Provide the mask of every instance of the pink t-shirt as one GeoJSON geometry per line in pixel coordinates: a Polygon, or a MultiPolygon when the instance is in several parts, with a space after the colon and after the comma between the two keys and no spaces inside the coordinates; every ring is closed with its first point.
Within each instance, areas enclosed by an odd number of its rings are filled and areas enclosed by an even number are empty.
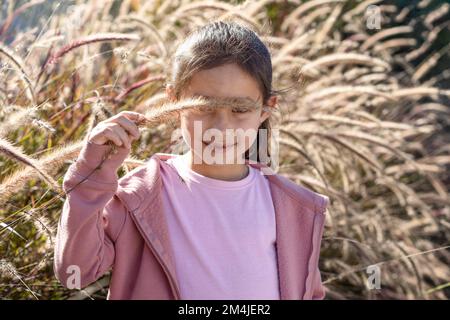
{"type": "Polygon", "coordinates": [[[190,169],[182,156],[177,156],[162,162],[161,172],[164,186],[163,199],[171,241],[173,246],[176,269],[182,299],[280,299],[276,251],[276,225],[274,208],[267,179],[255,168],[249,166],[249,174],[243,179],[236,181],[227,181],[206,177],[190,169]]]}

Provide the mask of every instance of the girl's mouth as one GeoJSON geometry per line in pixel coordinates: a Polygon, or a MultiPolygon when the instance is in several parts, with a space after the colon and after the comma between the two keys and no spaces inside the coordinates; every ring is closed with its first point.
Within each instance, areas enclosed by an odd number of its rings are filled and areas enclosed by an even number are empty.
{"type": "MultiPolygon", "coordinates": [[[[230,145],[219,146],[221,145],[215,146],[213,147],[216,149],[222,149],[224,150],[235,146],[236,144],[237,143],[230,145]]],[[[211,144],[212,143],[207,143],[204,141],[201,142],[205,145],[203,146],[210,146],[211,144]]]]}

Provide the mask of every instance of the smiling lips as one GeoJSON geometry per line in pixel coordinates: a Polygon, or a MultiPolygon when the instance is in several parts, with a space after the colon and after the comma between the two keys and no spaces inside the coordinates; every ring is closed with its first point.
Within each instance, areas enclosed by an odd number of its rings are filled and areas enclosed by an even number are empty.
{"type": "Polygon", "coordinates": [[[208,143],[204,141],[201,142],[206,146],[208,146],[212,144],[215,147],[213,148],[226,149],[232,147],[236,145],[236,143],[234,144],[222,146],[223,145],[214,145],[214,143],[208,143]]]}

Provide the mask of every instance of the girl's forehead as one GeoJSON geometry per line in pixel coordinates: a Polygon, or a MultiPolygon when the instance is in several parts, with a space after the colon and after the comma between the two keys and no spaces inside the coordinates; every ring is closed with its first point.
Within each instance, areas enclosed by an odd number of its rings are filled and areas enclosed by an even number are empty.
{"type": "Polygon", "coordinates": [[[259,101],[261,97],[261,91],[257,81],[235,64],[229,64],[196,72],[191,78],[186,88],[185,93],[190,96],[223,97],[236,97],[249,98],[255,101],[259,101]]]}

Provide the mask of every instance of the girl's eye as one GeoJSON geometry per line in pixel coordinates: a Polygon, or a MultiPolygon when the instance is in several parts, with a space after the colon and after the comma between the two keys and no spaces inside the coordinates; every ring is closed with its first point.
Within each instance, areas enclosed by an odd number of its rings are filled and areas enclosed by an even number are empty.
{"type": "Polygon", "coordinates": [[[202,113],[209,113],[213,111],[215,109],[211,107],[201,106],[203,107],[199,107],[198,110],[199,111],[202,113]]]}
{"type": "Polygon", "coordinates": [[[244,108],[234,108],[233,107],[232,112],[237,113],[246,113],[248,110],[244,108]]]}

